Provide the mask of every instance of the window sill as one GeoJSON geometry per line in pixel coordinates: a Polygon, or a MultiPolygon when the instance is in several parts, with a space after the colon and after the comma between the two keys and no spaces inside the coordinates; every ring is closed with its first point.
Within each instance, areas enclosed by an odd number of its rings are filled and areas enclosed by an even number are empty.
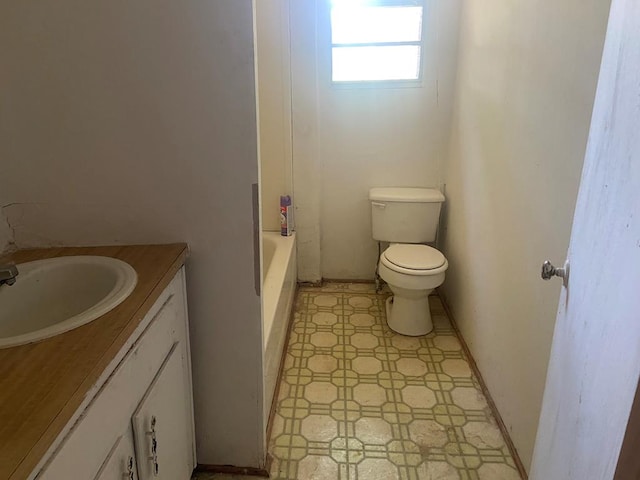
{"type": "Polygon", "coordinates": [[[379,81],[331,81],[330,87],[339,90],[362,89],[393,89],[416,88],[421,88],[424,86],[422,80],[383,80],[379,81]]]}

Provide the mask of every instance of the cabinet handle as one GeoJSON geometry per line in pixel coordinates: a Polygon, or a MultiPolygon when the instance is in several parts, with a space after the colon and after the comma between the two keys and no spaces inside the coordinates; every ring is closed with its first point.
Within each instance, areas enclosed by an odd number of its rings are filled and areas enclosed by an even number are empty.
{"type": "Polygon", "coordinates": [[[152,415],[151,422],[151,430],[146,433],[151,437],[151,456],[147,457],[152,461],[153,467],[153,475],[158,477],[159,469],[157,451],[156,423],[156,417],[152,415]]]}
{"type": "Polygon", "coordinates": [[[125,474],[123,475],[126,479],[131,480],[135,480],[133,465],[134,465],[134,460],[132,456],[128,456],[127,466],[127,470],[125,474]]]}

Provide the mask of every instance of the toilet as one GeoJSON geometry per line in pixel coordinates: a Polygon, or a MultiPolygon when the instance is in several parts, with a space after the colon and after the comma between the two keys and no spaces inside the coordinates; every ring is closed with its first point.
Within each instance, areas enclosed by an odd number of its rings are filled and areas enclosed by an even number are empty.
{"type": "Polygon", "coordinates": [[[389,286],[393,294],[386,302],[387,325],[397,333],[410,336],[418,336],[428,334],[433,328],[428,299],[429,293],[444,282],[448,262],[441,252],[425,243],[435,242],[441,206],[445,199],[443,195],[438,189],[397,187],[379,187],[370,189],[369,198],[371,205],[373,238],[380,242],[388,242],[389,246],[381,253],[378,264],[378,274],[389,286]]]}

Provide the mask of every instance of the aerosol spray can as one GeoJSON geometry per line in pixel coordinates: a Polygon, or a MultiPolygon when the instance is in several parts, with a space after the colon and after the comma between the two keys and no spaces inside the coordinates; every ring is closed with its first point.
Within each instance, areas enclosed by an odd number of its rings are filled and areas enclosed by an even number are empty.
{"type": "Polygon", "coordinates": [[[280,196],[280,214],[281,236],[290,236],[292,231],[292,227],[291,208],[292,204],[290,195],[280,196]]]}

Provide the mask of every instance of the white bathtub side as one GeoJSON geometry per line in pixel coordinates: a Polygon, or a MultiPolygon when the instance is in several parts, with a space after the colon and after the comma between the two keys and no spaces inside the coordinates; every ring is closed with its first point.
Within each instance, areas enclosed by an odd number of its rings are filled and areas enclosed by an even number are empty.
{"type": "Polygon", "coordinates": [[[277,245],[277,241],[266,234],[273,232],[263,232],[262,244],[262,279],[263,285],[267,274],[269,270],[274,257],[277,245]]]}
{"type": "Polygon", "coordinates": [[[286,338],[287,329],[296,291],[297,281],[295,234],[288,237],[283,237],[277,232],[263,232],[263,241],[267,250],[273,250],[273,255],[263,276],[262,300],[263,310],[263,357],[264,379],[264,424],[267,425],[276,385],[279,367],[286,338]]]}

